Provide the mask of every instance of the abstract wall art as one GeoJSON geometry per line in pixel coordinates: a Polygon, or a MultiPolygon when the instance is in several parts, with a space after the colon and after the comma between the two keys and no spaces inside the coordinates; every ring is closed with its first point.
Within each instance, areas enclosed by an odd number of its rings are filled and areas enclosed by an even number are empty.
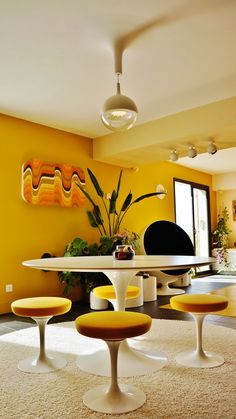
{"type": "Polygon", "coordinates": [[[23,164],[22,173],[22,197],[26,202],[37,205],[46,205],[50,206],[55,205],[65,207],[81,207],[84,203],[85,197],[76,184],[76,182],[83,186],[85,185],[85,176],[84,171],[80,168],[66,164],[50,163],[45,162],[36,158],[27,161],[23,164]]]}

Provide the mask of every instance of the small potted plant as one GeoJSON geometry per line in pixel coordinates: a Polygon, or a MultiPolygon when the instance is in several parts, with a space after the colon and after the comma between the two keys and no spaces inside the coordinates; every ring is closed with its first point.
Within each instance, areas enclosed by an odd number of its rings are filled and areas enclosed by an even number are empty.
{"type": "MultiPolygon", "coordinates": [[[[67,243],[65,250],[64,257],[83,256],[92,256],[111,255],[115,249],[117,245],[122,245],[131,244],[137,250],[139,246],[139,238],[137,234],[133,232],[131,233],[126,230],[125,231],[112,237],[106,236],[102,236],[99,243],[88,244],[85,240],[79,237],[74,238],[73,240],[67,243]]],[[[73,286],[83,285],[84,289],[87,294],[96,286],[112,284],[103,272],[67,272],[63,271],[58,273],[60,282],[65,285],[63,293],[68,294],[73,286]]]]}
{"type": "Polygon", "coordinates": [[[213,252],[217,258],[219,264],[222,266],[222,265],[227,268],[229,267],[228,255],[227,251],[228,243],[228,238],[229,234],[231,231],[228,226],[229,214],[227,207],[224,207],[223,211],[219,214],[218,215],[218,220],[216,229],[212,232],[213,252]]]}

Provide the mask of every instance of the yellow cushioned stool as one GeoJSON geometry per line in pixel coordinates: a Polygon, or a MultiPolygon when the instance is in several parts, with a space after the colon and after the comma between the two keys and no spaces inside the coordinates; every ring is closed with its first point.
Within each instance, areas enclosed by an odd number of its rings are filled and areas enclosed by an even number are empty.
{"type": "Polygon", "coordinates": [[[187,294],[175,296],[170,298],[170,304],[173,309],[185,312],[189,312],[193,317],[195,321],[196,331],[196,350],[181,353],[175,358],[178,363],[188,367],[203,368],[207,368],[216,367],[224,363],[224,359],[222,356],[204,351],[202,345],[202,331],[203,321],[206,315],[206,314],[222,310],[226,308],[228,304],[228,300],[224,296],[205,294],[187,294]]]}
{"type": "Polygon", "coordinates": [[[71,302],[69,299],[58,297],[33,297],[31,298],[27,298],[16,300],[11,304],[11,308],[14,314],[25,317],[30,317],[34,319],[38,326],[40,341],[40,349],[38,357],[28,358],[22,361],[18,364],[18,368],[24,372],[37,373],[47,373],[62,368],[66,365],[67,361],[60,357],[55,357],[53,358],[46,355],[45,348],[45,330],[47,322],[54,316],[63,314],[69,311],[71,307],[71,302]]]}
{"type": "MultiPolygon", "coordinates": [[[[105,299],[109,301],[110,301],[113,306],[115,311],[118,311],[118,303],[116,297],[115,289],[113,285],[108,285],[104,286],[100,286],[93,289],[93,291],[92,291],[97,298],[105,299]]],[[[139,296],[140,294],[140,288],[136,286],[131,286],[130,284],[127,288],[126,295],[126,300],[135,298],[139,296]]]]}
{"type": "Polygon", "coordinates": [[[133,386],[127,385],[119,385],[117,377],[117,363],[119,347],[120,343],[125,339],[140,335],[145,333],[150,329],[152,320],[150,316],[140,313],[120,311],[106,311],[104,312],[89,313],[78,317],[75,322],[76,329],[81,334],[92,338],[103,339],[108,346],[110,355],[111,371],[111,381],[109,386],[100,386],[90,390],[84,395],[83,400],[84,404],[91,409],[99,412],[115,414],[128,412],[136,409],[144,404],[146,397],[143,391],[133,386]]]}

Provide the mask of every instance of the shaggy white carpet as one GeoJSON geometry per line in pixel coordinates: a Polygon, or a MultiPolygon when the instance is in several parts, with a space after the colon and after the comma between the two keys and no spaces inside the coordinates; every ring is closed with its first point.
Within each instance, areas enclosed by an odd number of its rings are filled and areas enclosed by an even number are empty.
{"type": "Polygon", "coordinates": [[[118,379],[122,383],[129,383],[139,387],[144,390],[147,396],[147,402],[136,411],[119,415],[109,415],[92,412],[83,405],[82,396],[88,389],[107,382],[108,378],[88,374],[79,370],[75,362],[79,349],[100,345],[102,342],[80,336],[75,330],[73,322],[49,325],[47,329],[46,344],[49,353],[63,353],[68,360],[67,366],[63,369],[52,373],[39,375],[23,373],[17,369],[17,361],[35,353],[38,340],[37,330],[33,327],[4,335],[0,337],[1,358],[0,363],[0,407],[0,419],[91,419],[96,418],[149,419],[153,418],[178,419],[236,419],[236,330],[223,327],[210,325],[205,320],[204,331],[204,345],[208,350],[217,352],[225,357],[225,364],[219,367],[210,369],[189,369],[178,365],[175,361],[175,355],[181,351],[192,347],[195,343],[194,322],[188,322],[168,320],[153,320],[152,329],[139,341],[142,346],[164,352],[168,357],[168,363],[164,368],[150,375],[118,379]]]}

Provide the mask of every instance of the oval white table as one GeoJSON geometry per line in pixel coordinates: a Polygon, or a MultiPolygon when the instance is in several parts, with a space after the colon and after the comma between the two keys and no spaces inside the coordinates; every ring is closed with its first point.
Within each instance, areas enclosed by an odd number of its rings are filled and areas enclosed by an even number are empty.
{"type": "MultiPolygon", "coordinates": [[[[129,261],[120,260],[116,260],[111,256],[95,256],[46,258],[24,261],[23,265],[29,267],[42,270],[59,271],[88,272],[102,272],[109,278],[115,289],[118,305],[118,309],[121,311],[125,310],[125,301],[126,291],[129,284],[134,275],[141,271],[169,270],[173,269],[197,267],[215,263],[216,259],[209,257],[183,256],[166,256],[136,255],[134,259],[129,261]]],[[[160,369],[166,364],[167,359],[163,354],[153,353],[144,349],[142,344],[140,350],[136,346],[139,341],[137,338],[135,349],[130,347],[126,340],[121,345],[119,355],[118,375],[122,377],[137,376],[151,373],[160,369]]],[[[89,353],[79,355],[77,362],[78,366],[83,370],[90,373],[105,376],[110,376],[110,369],[108,352],[105,346],[101,348],[101,344],[99,340],[100,348],[96,351],[89,349],[89,353]]],[[[141,344],[145,341],[141,339],[141,344]]]]}

